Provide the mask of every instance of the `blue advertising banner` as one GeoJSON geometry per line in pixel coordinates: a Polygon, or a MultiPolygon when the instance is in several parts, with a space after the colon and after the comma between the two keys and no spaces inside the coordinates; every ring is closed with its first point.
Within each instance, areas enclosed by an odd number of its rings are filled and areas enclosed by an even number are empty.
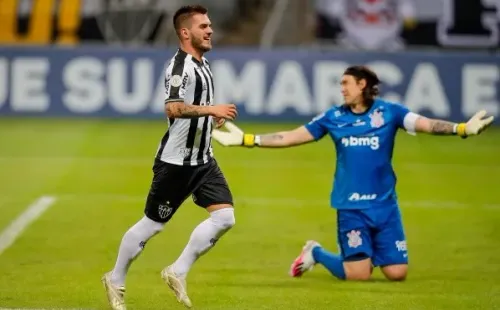
{"type": "MultiPolygon", "coordinates": [[[[496,116],[500,116],[500,55],[483,53],[402,52],[398,53],[329,52],[301,50],[216,49],[205,56],[210,60],[215,82],[215,104],[231,102],[238,104],[239,120],[307,120],[334,105],[342,103],[339,80],[347,65],[364,64],[373,68],[383,82],[381,89],[383,97],[403,103],[415,112],[430,116],[458,121],[469,117],[479,109],[484,109],[496,116]]],[[[0,47],[0,116],[19,116],[24,115],[69,117],[73,116],[159,118],[164,118],[164,80],[163,73],[166,62],[174,55],[176,49],[128,49],[104,47],[82,47],[72,48],[50,47],[0,47]]]]}

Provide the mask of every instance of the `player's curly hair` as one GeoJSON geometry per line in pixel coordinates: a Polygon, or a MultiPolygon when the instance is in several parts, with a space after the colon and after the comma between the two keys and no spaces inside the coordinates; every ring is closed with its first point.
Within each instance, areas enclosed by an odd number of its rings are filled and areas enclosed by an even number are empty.
{"type": "Polygon", "coordinates": [[[366,102],[372,102],[376,96],[378,96],[380,92],[379,89],[380,80],[374,71],[365,66],[359,65],[349,67],[345,70],[344,75],[350,75],[354,77],[358,81],[365,79],[366,83],[366,87],[363,90],[363,97],[366,102]]]}

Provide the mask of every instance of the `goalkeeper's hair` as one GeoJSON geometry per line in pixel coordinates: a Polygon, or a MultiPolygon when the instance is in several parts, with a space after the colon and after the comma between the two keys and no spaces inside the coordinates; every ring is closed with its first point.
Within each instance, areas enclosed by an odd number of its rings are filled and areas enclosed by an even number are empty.
{"type": "Polygon", "coordinates": [[[379,87],[380,81],[378,77],[374,71],[365,66],[359,65],[349,67],[345,70],[344,75],[350,75],[354,77],[358,81],[364,79],[366,82],[366,86],[363,90],[363,96],[364,100],[368,103],[373,102],[374,98],[379,95],[379,87]]]}

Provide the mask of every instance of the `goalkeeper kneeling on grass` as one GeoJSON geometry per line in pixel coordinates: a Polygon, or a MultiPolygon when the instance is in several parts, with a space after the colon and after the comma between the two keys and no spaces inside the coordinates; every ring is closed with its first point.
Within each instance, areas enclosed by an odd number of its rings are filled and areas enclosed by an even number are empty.
{"type": "Polygon", "coordinates": [[[467,123],[454,123],[442,120],[428,118],[409,111],[404,105],[377,99],[379,80],[374,72],[363,66],[348,67],[340,81],[345,104],[331,108],[305,125],[291,131],[260,135],[246,134],[234,124],[229,122],[225,126],[228,131],[214,130],[213,138],[224,146],[266,147],[274,148],[295,146],[319,140],[328,134],[332,139],[337,151],[336,169],[330,203],[333,208],[337,209],[337,234],[340,253],[335,254],[326,250],[317,241],[307,241],[301,253],[292,263],[290,273],[294,277],[299,277],[316,264],[321,264],[339,279],[352,280],[366,280],[370,278],[373,267],[379,266],[388,280],[399,281],[406,279],[408,264],[408,255],[405,235],[395,190],[396,179],[391,162],[396,133],[400,128],[412,133],[418,132],[436,135],[459,136],[463,138],[479,134],[493,122],[493,116],[486,117],[486,111],[478,111],[467,123]]]}

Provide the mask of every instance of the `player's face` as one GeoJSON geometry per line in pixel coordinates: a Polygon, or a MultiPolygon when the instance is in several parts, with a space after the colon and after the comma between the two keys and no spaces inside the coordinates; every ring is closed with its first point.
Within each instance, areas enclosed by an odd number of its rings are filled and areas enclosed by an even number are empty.
{"type": "Polygon", "coordinates": [[[212,46],[211,37],[213,33],[210,20],[207,15],[197,14],[191,17],[191,26],[190,33],[191,43],[194,48],[199,50],[203,52],[207,52],[211,50],[212,46]]]}
{"type": "Polygon", "coordinates": [[[363,80],[357,81],[353,76],[349,75],[343,75],[341,82],[341,88],[342,94],[344,98],[345,103],[349,105],[353,105],[358,103],[362,97],[363,88],[366,86],[366,82],[363,80]]]}

